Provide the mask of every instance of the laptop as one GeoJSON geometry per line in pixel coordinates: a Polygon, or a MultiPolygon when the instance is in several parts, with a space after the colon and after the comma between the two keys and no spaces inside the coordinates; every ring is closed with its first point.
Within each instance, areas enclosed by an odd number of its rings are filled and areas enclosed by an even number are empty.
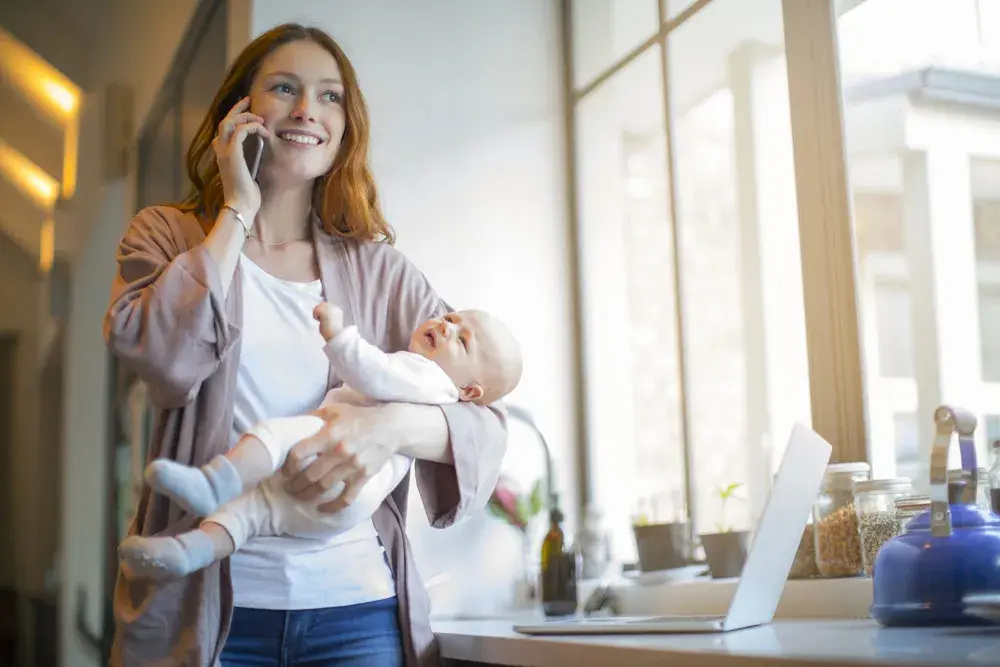
{"type": "Polygon", "coordinates": [[[599,618],[581,617],[554,619],[514,625],[515,632],[531,635],[568,635],[709,633],[726,632],[770,623],[778,604],[813,504],[817,495],[831,455],[832,447],[813,430],[795,423],[778,473],[753,537],[752,543],[733,598],[725,616],[643,616],[599,618]]]}

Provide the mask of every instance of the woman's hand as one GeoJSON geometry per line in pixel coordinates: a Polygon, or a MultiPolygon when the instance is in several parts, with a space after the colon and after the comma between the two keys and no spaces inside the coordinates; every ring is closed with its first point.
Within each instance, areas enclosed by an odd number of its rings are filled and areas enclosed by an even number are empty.
{"type": "Polygon", "coordinates": [[[333,513],[347,507],[355,500],[363,487],[400,449],[402,441],[399,436],[404,430],[405,411],[399,412],[395,404],[367,406],[339,403],[321,408],[318,414],[328,423],[317,434],[299,442],[290,450],[282,469],[285,476],[289,478],[286,488],[290,494],[303,501],[312,500],[341,483],[346,485],[337,498],[318,507],[319,512],[333,513]],[[317,457],[307,464],[313,456],[317,457]]]}
{"type": "Polygon", "coordinates": [[[263,118],[249,112],[250,98],[246,97],[236,104],[218,126],[218,132],[213,142],[224,194],[224,202],[238,211],[251,225],[261,205],[260,189],[251,176],[244,152],[244,143],[250,134],[258,134],[266,139],[270,137],[270,133],[263,124],[263,118]]]}

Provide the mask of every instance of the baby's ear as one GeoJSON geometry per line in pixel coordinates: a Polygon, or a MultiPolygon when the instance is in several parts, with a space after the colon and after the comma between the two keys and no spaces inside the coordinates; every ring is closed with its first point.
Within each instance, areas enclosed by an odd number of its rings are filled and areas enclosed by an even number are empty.
{"type": "Polygon", "coordinates": [[[484,392],[483,388],[478,383],[472,383],[460,388],[460,400],[465,401],[475,401],[479,399],[483,396],[484,392]]]}

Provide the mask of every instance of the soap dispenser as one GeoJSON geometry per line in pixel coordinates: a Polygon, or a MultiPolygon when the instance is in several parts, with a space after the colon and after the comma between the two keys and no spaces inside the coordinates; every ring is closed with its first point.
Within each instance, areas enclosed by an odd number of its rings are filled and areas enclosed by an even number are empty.
{"type": "Polygon", "coordinates": [[[563,526],[564,517],[558,505],[558,496],[553,493],[553,502],[549,515],[549,528],[541,546],[541,597],[544,614],[549,617],[567,616],[575,613],[578,605],[578,595],[577,584],[579,568],[579,556],[572,546],[563,526]]]}

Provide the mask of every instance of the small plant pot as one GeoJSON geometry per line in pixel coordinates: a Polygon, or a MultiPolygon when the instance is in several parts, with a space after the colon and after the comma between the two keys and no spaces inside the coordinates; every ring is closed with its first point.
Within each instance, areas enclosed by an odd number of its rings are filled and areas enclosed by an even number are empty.
{"type": "Polygon", "coordinates": [[[688,564],[690,559],[690,544],[688,536],[688,524],[681,522],[657,523],[633,525],[633,529],[636,545],[640,570],[646,572],[680,568],[688,564]]]}
{"type": "Polygon", "coordinates": [[[746,531],[731,531],[720,533],[704,534],[700,536],[706,559],[713,578],[717,579],[739,577],[742,571],[747,556],[750,532],[746,531]]]}

